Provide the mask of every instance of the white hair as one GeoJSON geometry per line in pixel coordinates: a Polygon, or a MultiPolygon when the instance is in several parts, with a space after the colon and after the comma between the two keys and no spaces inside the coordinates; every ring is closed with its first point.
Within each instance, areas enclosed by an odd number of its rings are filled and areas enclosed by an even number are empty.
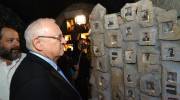
{"type": "Polygon", "coordinates": [[[24,36],[24,37],[26,41],[26,46],[28,50],[32,50],[33,47],[32,40],[37,37],[41,35],[44,35],[46,32],[47,24],[51,23],[55,23],[55,20],[50,18],[40,18],[36,20],[29,25],[25,31],[24,36]]]}

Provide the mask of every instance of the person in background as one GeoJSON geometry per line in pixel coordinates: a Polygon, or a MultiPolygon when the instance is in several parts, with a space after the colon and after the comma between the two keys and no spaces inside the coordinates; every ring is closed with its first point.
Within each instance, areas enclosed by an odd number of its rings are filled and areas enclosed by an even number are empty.
{"type": "Polygon", "coordinates": [[[66,52],[65,50],[65,52],[64,55],[59,59],[58,60],[58,64],[61,68],[68,80],[74,85],[75,85],[75,81],[78,75],[78,68],[75,64],[74,66],[73,59],[73,53],[69,47],[66,52]]]}
{"type": "Polygon", "coordinates": [[[75,55],[74,58],[75,62],[74,60],[75,65],[74,63],[75,66],[74,66],[76,69],[78,73],[78,74],[75,80],[75,86],[77,90],[78,90],[81,95],[83,99],[84,100],[88,100],[90,94],[89,81],[90,77],[91,61],[89,56],[88,58],[87,50],[89,46],[89,42],[88,44],[89,41],[84,39],[80,39],[78,45],[79,50],[74,52],[77,52],[73,54],[75,55]]]}
{"type": "Polygon", "coordinates": [[[9,94],[10,82],[13,74],[19,64],[25,56],[27,54],[21,53],[20,48],[19,38],[19,34],[14,27],[7,25],[3,25],[1,26],[0,27],[0,100],[9,100],[9,94]]]}
{"type": "Polygon", "coordinates": [[[81,97],[75,88],[70,83],[56,64],[59,57],[63,55],[64,51],[64,45],[66,42],[63,36],[62,32],[56,23],[54,19],[48,18],[39,18],[30,24],[25,31],[24,37],[25,37],[26,42],[26,46],[29,51],[13,75],[10,87],[10,100],[81,100],[81,97]]]}

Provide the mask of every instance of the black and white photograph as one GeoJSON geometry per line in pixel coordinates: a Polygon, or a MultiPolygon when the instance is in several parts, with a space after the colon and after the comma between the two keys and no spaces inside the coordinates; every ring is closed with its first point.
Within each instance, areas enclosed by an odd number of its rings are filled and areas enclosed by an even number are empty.
{"type": "Polygon", "coordinates": [[[107,14],[109,15],[105,15],[104,19],[105,17],[105,28],[108,29],[115,29],[119,28],[118,17],[116,14],[107,14]]]}
{"type": "Polygon", "coordinates": [[[167,72],[167,81],[170,82],[177,82],[177,73],[175,72],[167,72]]]}

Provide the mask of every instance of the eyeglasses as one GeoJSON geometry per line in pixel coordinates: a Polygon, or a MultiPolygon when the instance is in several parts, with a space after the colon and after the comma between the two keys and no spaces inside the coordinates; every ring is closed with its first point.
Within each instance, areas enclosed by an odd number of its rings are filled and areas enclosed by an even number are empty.
{"type": "Polygon", "coordinates": [[[39,36],[36,38],[50,38],[55,39],[61,41],[63,37],[63,35],[60,35],[56,36],[39,36]]]}

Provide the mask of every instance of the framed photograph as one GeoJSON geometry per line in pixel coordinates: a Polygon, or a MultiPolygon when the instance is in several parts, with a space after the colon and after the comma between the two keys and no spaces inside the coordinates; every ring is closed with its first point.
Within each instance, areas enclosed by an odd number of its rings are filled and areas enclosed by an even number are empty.
{"type": "Polygon", "coordinates": [[[142,46],[138,48],[137,56],[138,60],[137,59],[138,63],[138,71],[142,73],[147,73],[148,70],[151,65],[156,65],[160,64],[159,57],[160,59],[160,54],[159,49],[156,48],[152,46],[142,46]]]}
{"type": "Polygon", "coordinates": [[[125,23],[124,24],[120,26],[121,31],[122,29],[123,39],[126,41],[131,41],[138,40],[138,36],[139,34],[138,33],[139,29],[139,25],[137,25],[137,23],[133,21],[125,23]]]}
{"type": "Polygon", "coordinates": [[[147,0],[142,1],[138,2],[139,4],[138,3],[137,16],[138,16],[137,19],[139,24],[143,27],[148,27],[153,26],[154,22],[154,18],[152,17],[154,17],[153,8],[152,2],[147,0]]]}
{"type": "Polygon", "coordinates": [[[179,64],[180,66],[179,62],[173,62],[167,61],[163,61],[162,64],[163,68],[162,79],[163,82],[162,83],[163,87],[162,88],[163,91],[162,94],[164,98],[165,96],[167,100],[167,97],[172,97],[179,98],[180,100],[180,96],[178,94],[180,93],[180,89],[178,83],[179,85],[180,79],[177,77],[180,77],[180,71],[179,64]]]}
{"type": "Polygon", "coordinates": [[[150,28],[145,28],[140,31],[140,35],[139,44],[142,45],[155,45],[156,43],[156,38],[157,32],[156,28],[152,27],[150,28]]]}
{"type": "Polygon", "coordinates": [[[124,48],[125,50],[124,51],[125,63],[127,63],[131,64],[136,63],[136,60],[137,56],[136,58],[137,52],[137,47],[136,49],[137,45],[135,42],[129,42],[125,44],[124,48]]]}
{"type": "Polygon", "coordinates": [[[104,16],[105,22],[105,28],[108,29],[115,29],[119,28],[119,26],[117,14],[109,14],[104,16]]]}
{"type": "Polygon", "coordinates": [[[160,78],[161,74],[156,74],[154,75],[150,73],[148,74],[147,74],[141,77],[140,80],[140,90],[147,94],[147,95],[152,96],[160,96],[161,92],[161,76],[160,78]]]}
{"type": "Polygon", "coordinates": [[[176,40],[180,38],[180,36],[177,34],[180,33],[176,30],[178,30],[177,27],[177,12],[174,10],[170,10],[168,11],[163,11],[159,13],[157,17],[159,30],[159,39],[166,40],[176,40]]]}
{"type": "Polygon", "coordinates": [[[135,100],[135,89],[132,88],[128,88],[126,91],[126,96],[127,100],[135,100]]]}
{"type": "Polygon", "coordinates": [[[135,20],[136,16],[136,13],[137,7],[135,3],[126,3],[125,5],[121,10],[121,15],[124,16],[122,17],[126,19],[126,21],[130,21],[135,20]]]}
{"type": "Polygon", "coordinates": [[[123,63],[122,58],[122,49],[110,49],[109,53],[110,61],[111,66],[118,67],[122,67],[123,63]]]}
{"type": "Polygon", "coordinates": [[[170,82],[175,82],[176,84],[177,80],[177,73],[175,72],[167,72],[167,81],[170,82]]]}
{"type": "Polygon", "coordinates": [[[121,45],[122,41],[122,33],[121,35],[120,30],[113,30],[109,31],[106,31],[105,36],[105,40],[107,40],[103,42],[105,42],[105,46],[108,47],[121,47],[122,43],[121,45]]]}
{"type": "Polygon", "coordinates": [[[138,78],[139,78],[138,75],[136,65],[130,64],[126,64],[124,70],[124,78],[125,86],[132,87],[136,87],[138,78]]]}
{"type": "Polygon", "coordinates": [[[175,57],[175,52],[176,50],[174,49],[178,48],[178,44],[171,42],[167,42],[163,41],[162,43],[161,41],[161,51],[162,55],[161,53],[162,57],[162,60],[172,60],[173,61],[175,57]]]}

